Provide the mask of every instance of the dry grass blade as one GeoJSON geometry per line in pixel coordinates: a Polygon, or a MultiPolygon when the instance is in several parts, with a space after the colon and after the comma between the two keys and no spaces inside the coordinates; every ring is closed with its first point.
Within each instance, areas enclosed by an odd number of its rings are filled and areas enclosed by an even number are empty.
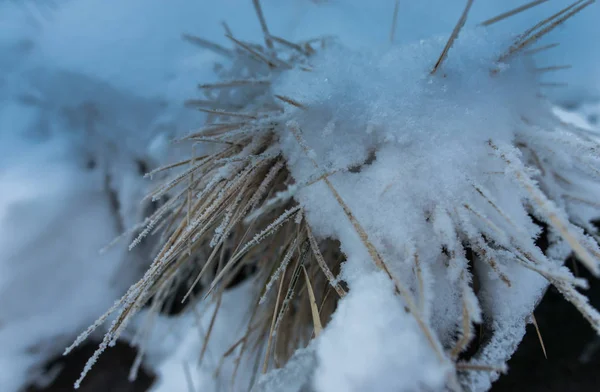
{"type": "Polygon", "coordinates": [[[158,309],[164,298],[164,293],[158,293],[153,299],[152,303],[143,323],[134,336],[130,344],[133,346],[138,346],[139,348],[138,352],[130,369],[128,380],[131,382],[137,379],[148,345],[144,344],[151,333],[153,323],[158,315],[158,309]]]}
{"type": "Polygon", "coordinates": [[[515,44],[509,48],[509,49],[506,53],[499,57],[498,61],[502,62],[515,53],[518,52],[536,42],[541,38],[549,33],[566,21],[587,7],[595,2],[595,0],[589,0],[582,3],[582,0],[580,0],[549,18],[541,22],[533,28],[522,34],[515,44]],[[546,23],[551,23],[534,34],[533,33],[537,28],[541,28],[546,23]],[[572,8],[571,12],[566,12],[566,11],[572,8]],[[582,4],[576,7],[575,6],[581,3],[582,4]]]}
{"type": "Polygon", "coordinates": [[[253,4],[259,20],[263,32],[265,43],[265,44],[269,49],[273,49],[273,45],[271,37],[264,16],[260,2],[260,0],[253,0],[253,4]]]}
{"type": "Polygon", "coordinates": [[[226,57],[232,57],[233,55],[230,50],[225,48],[220,45],[193,35],[183,34],[182,37],[185,40],[191,43],[206,49],[208,49],[214,52],[222,55],[226,57]]]}
{"type": "Polygon", "coordinates": [[[500,269],[498,262],[494,256],[492,250],[485,242],[481,237],[474,239],[470,239],[473,241],[471,244],[473,251],[477,254],[479,258],[487,263],[490,267],[498,276],[503,283],[508,287],[512,287],[512,283],[508,276],[503,272],[500,269]]]}
{"type": "MultiPolygon", "coordinates": [[[[248,203],[249,211],[255,210],[259,204],[262,199],[267,195],[269,186],[274,182],[285,165],[283,160],[277,160],[277,162],[272,166],[263,179],[259,185],[256,191],[248,203]]],[[[244,221],[246,222],[246,218],[244,221]]]]}
{"type": "Polygon", "coordinates": [[[479,364],[467,363],[463,362],[459,362],[455,364],[457,370],[468,371],[478,371],[491,372],[506,373],[507,369],[506,365],[500,366],[495,366],[479,364]]]}
{"type": "Polygon", "coordinates": [[[297,262],[293,270],[291,277],[289,281],[288,288],[285,296],[283,300],[282,306],[278,314],[277,319],[275,323],[274,332],[276,336],[280,325],[294,295],[295,289],[299,279],[303,265],[305,264],[309,254],[309,248],[307,243],[305,242],[302,246],[300,250],[300,254],[297,262]]]}
{"type": "Polygon", "coordinates": [[[327,265],[320,250],[317,242],[308,224],[306,224],[306,230],[309,241],[314,255],[316,260],[324,274],[328,280],[330,284],[335,290],[342,299],[346,294],[345,290],[341,287],[339,283],[327,265]]]}
{"type": "MultiPolygon", "coordinates": [[[[582,244],[571,231],[569,223],[560,217],[551,203],[547,198],[536,186],[532,184],[528,176],[518,168],[514,168],[514,174],[516,178],[529,195],[531,200],[537,208],[543,215],[551,226],[560,233],[560,234],[567,242],[584,265],[596,276],[600,276],[600,270],[599,263],[582,244]]],[[[512,161],[490,140],[489,144],[492,148],[507,165],[513,167],[512,161]]]]}
{"type": "Polygon", "coordinates": [[[468,14],[473,3],[473,0],[467,0],[466,6],[459,20],[451,34],[449,39],[446,44],[441,54],[433,68],[430,74],[434,75],[445,60],[454,42],[458,36],[461,30],[464,26],[466,22],[468,14]]]}
{"type": "Polygon", "coordinates": [[[295,50],[299,52],[304,55],[308,55],[309,53],[299,45],[289,41],[277,36],[271,35],[271,39],[276,42],[282,45],[295,50]]]}
{"type": "Polygon", "coordinates": [[[533,259],[528,255],[518,249],[506,252],[512,255],[514,260],[522,266],[537,273],[546,279],[550,284],[564,284],[585,289],[589,288],[585,280],[575,277],[570,274],[561,273],[561,271],[557,271],[553,268],[546,268],[543,266],[549,263],[548,259],[542,263],[533,259]]]}
{"type": "MultiPolygon", "coordinates": [[[[478,185],[472,184],[473,188],[477,191],[477,193],[483,197],[494,209],[503,218],[514,228],[519,232],[522,233],[522,229],[516,224],[514,222],[504,210],[500,208],[496,202],[492,199],[488,192],[478,185]]],[[[501,173],[504,174],[504,172],[501,173]]]]}
{"type": "Polygon", "coordinates": [[[206,143],[223,144],[233,146],[242,146],[238,143],[237,143],[212,137],[194,137],[189,139],[193,141],[196,143],[195,145],[199,143],[206,143]]]}
{"type": "Polygon", "coordinates": [[[240,80],[232,80],[223,82],[215,83],[202,84],[198,85],[199,88],[204,89],[218,89],[231,88],[243,86],[269,85],[271,81],[267,79],[242,79],[240,80]]]}
{"type": "MultiPolygon", "coordinates": [[[[199,111],[203,112],[220,116],[237,117],[253,119],[257,119],[256,115],[249,114],[245,113],[235,112],[231,112],[220,110],[207,109],[198,107],[196,109],[199,111]]],[[[187,101],[191,103],[193,102],[191,101],[187,101]]]]}
{"type": "MultiPolygon", "coordinates": [[[[266,214],[266,213],[290,200],[293,196],[293,192],[289,191],[289,187],[287,192],[281,192],[272,198],[268,200],[259,208],[255,210],[245,218],[245,223],[260,216],[266,214]]],[[[340,171],[336,169],[336,170],[320,175],[315,178],[309,180],[309,181],[294,185],[295,190],[303,189],[316,183],[340,171]]]]}
{"type": "MultiPolygon", "coordinates": [[[[361,242],[365,245],[370,255],[373,259],[375,263],[380,269],[384,270],[391,279],[395,281],[379,254],[375,247],[368,238],[368,235],[362,226],[355,217],[351,210],[339,194],[329,179],[326,176],[323,180],[330,190],[338,203],[342,208],[344,212],[361,238],[361,242]]],[[[314,167],[319,170],[318,164],[311,155],[309,148],[301,135],[300,129],[291,123],[290,129],[301,147],[312,162],[314,167]]]]}
{"type": "Polygon", "coordinates": [[[297,101],[285,96],[279,95],[275,95],[275,97],[282,101],[294,106],[295,106],[304,110],[306,110],[306,107],[297,101]]]}
{"type": "Polygon", "coordinates": [[[581,198],[581,197],[571,195],[567,194],[564,194],[563,197],[568,200],[588,205],[593,207],[600,208],[600,202],[593,201],[581,198]]]}
{"type": "Polygon", "coordinates": [[[506,238],[507,236],[505,232],[497,225],[491,220],[485,216],[480,212],[470,205],[465,203],[463,206],[466,210],[476,216],[480,221],[484,223],[495,232],[501,238],[506,238]]]}
{"type": "MultiPolygon", "coordinates": [[[[224,150],[217,155],[213,155],[204,159],[199,160],[198,162],[183,172],[176,176],[171,180],[163,184],[144,198],[146,199],[150,198],[152,201],[156,201],[166,193],[180,184],[192,173],[196,171],[199,171],[207,165],[214,164],[215,160],[223,156],[225,156],[234,151],[234,150],[237,147],[233,146],[224,150]]],[[[182,195],[178,195],[178,199],[179,197],[182,195]]]]}
{"type": "Polygon", "coordinates": [[[539,73],[543,73],[561,70],[570,69],[572,68],[572,65],[559,65],[555,66],[552,66],[535,68],[535,72],[539,73]]]}
{"type": "Polygon", "coordinates": [[[553,282],[554,285],[565,298],[574,305],[581,314],[590,324],[599,335],[600,333],[600,313],[589,304],[588,298],[569,285],[561,282],[553,282]]]}
{"type": "Polygon", "coordinates": [[[323,328],[320,318],[319,311],[314,293],[306,267],[302,264],[302,268],[306,280],[307,288],[313,320],[314,332],[315,338],[319,336],[323,328]]]}
{"type": "Polygon", "coordinates": [[[540,87],[553,88],[568,87],[568,84],[563,82],[543,82],[538,84],[540,87]]]}
{"type": "Polygon", "coordinates": [[[549,0],[536,0],[501,14],[495,17],[489,19],[485,21],[480,24],[482,26],[489,26],[495,23],[503,20],[517,14],[527,10],[535,6],[539,5],[548,1],[549,0]]]}
{"type": "Polygon", "coordinates": [[[215,309],[211,318],[206,334],[205,334],[203,343],[198,362],[202,362],[207,350],[209,339],[212,333],[216,319],[218,313],[220,309],[223,294],[221,291],[217,297],[217,301],[215,305],[215,309]]]}
{"type": "Polygon", "coordinates": [[[467,305],[463,295],[462,314],[462,331],[460,339],[456,343],[450,352],[450,356],[454,359],[458,358],[459,354],[465,349],[471,340],[473,336],[470,317],[467,305]]]}
{"type": "MultiPolygon", "coordinates": [[[[149,172],[144,174],[144,178],[151,178],[155,175],[161,172],[170,170],[188,164],[192,161],[192,159],[189,159],[185,160],[170,164],[156,168],[149,172]]],[[[207,156],[198,156],[200,157],[195,157],[194,160],[201,160],[207,158],[207,156]]]]}
{"type": "Polygon", "coordinates": [[[296,206],[286,211],[270,224],[268,227],[258,234],[250,241],[243,246],[230,260],[213,280],[207,293],[205,294],[204,299],[207,297],[221,280],[225,274],[231,267],[235,263],[254,246],[262,241],[263,239],[277,231],[281,226],[293,217],[300,211],[301,206],[296,206]]]}
{"type": "Polygon", "coordinates": [[[418,254],[415,252],[413,256],[414,262],[414,266],[415,274],[417,278],[418,287],[419,301],[418,305],[421,313],[424,313],[425,305],[425,288],[422,274],[422,270],[421,265],[418,254]]]}
{"type": "Polygon", "coordinates": [[[254,49],[247,44],[243,42],[238,40],[230,35],[226,35],[226,37],[233,41],[238,46],[246,51],[251,55],[255,57],[266,64],[270,67],[273,68],[277,67],[276,62],[272,59],[254,49]]]}
{"type": "Polygon", "coordinates": [[[264,291],[259,302],[261,304],[265,302],[268,294],[274,282],[278,279],[282,280],[288,265],[292,258],[295,251],[296,251],[298,243],[298,238],[294,238],[294,239],[285,254],[280,264],[277,268],[271,275],[271,277],[268,282],[264,287],[264,291]]]}
{"type": "MultiPolygon", "coordinates": [[[[201,278],[215,259],[216,256],[219,249],[223,244],[223,240],[227,237],[231,229],[231,227],[223,230],[224,234],[221,235],[219,240],[208,258],[205,262],[203,267],[194,280],[190,286],[187,293],[183,296],[182,302],[185,302],[191,293],[192,293],[195,286],[199,282],[201,278]]],[[[220,271],[223,272],[223,276],[226,270],[238,260],[233,257],[220,271]]],[[[234,219],[234,221],[231,226],[239,221],[240,217],[239,216],[234,219]]],[[[229,191],[232,194],[237,191],[237,187],[229,191]]],[[[238,196],[244,194],[243,190],[238,192],[238,196]]],[[[216,284],[216,277],[212,282],[216,284]]],[[[205,295],[209,294],[213,287],[212,285],[210,291],[205,295]]],[[[233,202],[233,204],[237,203],[233,202]]]]}
{"type": "Polygon", "coordinates": [[[280,281],[277,294],[275,305],[273,309],[273,313],[270,328],[267,344],[266,352],[263,367],[263,373],[267,373],[268,367],[269,359],[271,351],[271,346],[274,332],[275,324],[281,298],[281,295],[284,281],[283,277],[284,277],[286,270],[287,266],[286,264],[281,272],[280,277],[280,281]]]}
{"type": "Polygon", "coordinates": [[[550,44],[544,45],[539,47],[524,51],[523,54],[530,55],[531,55],[547,50],[554,48],[560,45],[560,43],[552,43],[550,44]]]}
{"type": "Polygon", "coordinates": [[[232,31],[229,26],[225,21],[221,21],[221,24],[225,32],[225,34],[233,35],[232,31]]]}
{"type": "Polygon", "coordinates": [[[73,343],[64,350],[63,355],[67,355],[71,352],[77,347],[88,337],[101,325],[115,312],[124,304],[127,299],[129,294],[135,286],[140,285],[139,281],[138,283],[130,288],[126,294],[122,296],[119,300],[100,317],[82,333],[77,337],[73,343]]]}
{"type": "Polygon", "coordinates": [[[179,142],[191,139],[192,138],[202,136],[214,136],[231,131],[238,129],[248,124],[247,120],[234,123],[212,124],[194,131],[183,137],[179,139],[175,139],[174,142],[179,142]]]}
{"type": "Polygon", "coordinates": [[[189,99],[184,102],[185,107],[194,108],[202,107],[215,110],[238,111],[243,109],[243,106],[235,104],[221,100],[203,99],[189,99]]]}
{"type": "Polygon", "coordinates": [[[395,3],[391,28],[390,33],[390,42],[394,43],[394,38],[396,30],[397,21],[399,9],[399,0],[396,0],[395,3]]]}
{"type": "MultiPolygon", "coordinates": [[[[250,320],[247,325],[246,332],[241,342],[241,347],[237,356],[235,360],[235,366],[231,378],[231,390],[236,390],[233,388],[235,381],[237,372],[238,372],[242,357],[245,352],[247,348],[251,332],[257,327],[261,325],[261,322],[254,323],[255,318],[258,314],[258,302],[256,302],[251,313],[250,320]]],[[[224,354],[223,358],[225,358],[225,355],[231,355],[230,354],[224,354]]]]}
{"type": "Polygon", "coordinates": [[[586,0],[578,0],[556,13],[542,20],[518,36],[515,42],[520,42],[526,38],[535,31],[550,22],[564,14],[576,6],[580,4],[586,0]]]}
{"type": "Polygon", "coordinates": [[[543,353],[543,354],[546,360],[547,358],[548,360],[547,353],[543,340],[537,321],[533,313],[531,316],[532,322],[535,328],[543,353]]]}

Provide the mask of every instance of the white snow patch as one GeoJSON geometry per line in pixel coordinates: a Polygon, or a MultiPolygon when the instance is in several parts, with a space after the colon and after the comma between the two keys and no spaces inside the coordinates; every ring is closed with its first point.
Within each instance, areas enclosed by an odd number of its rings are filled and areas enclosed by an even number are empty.
{"type": "Polygon", "coordinates": [[[420,331],[414,318],[404,310],[402,303],[395,294],[392,282],[383,273],[372,273],[365,275],[353,282],[352,290],[340,303],[330,323],[316,343],[319,365],[316,371],[314,384],[317,391],[322,392],[349,391],[354,392],[371,390],[376,391],[396,391],[401,392],[431,390],[442,390],[448,373],[451,369],[440,362],[420,331]]]}

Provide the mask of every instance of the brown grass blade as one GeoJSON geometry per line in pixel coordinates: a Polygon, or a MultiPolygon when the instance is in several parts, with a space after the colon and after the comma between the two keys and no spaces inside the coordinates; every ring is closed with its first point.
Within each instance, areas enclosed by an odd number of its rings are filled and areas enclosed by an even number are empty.
{"type": "Polygon", "coordinates": [[[230,35],[226,35],[226,37],[233,41],[237,45],[259,60],[263,62],[269,66],[269,67],[273,68],[277,67],[276,62],[272,59],[254,49],[247,44],[243,42],[238,40],[230,35]]]}
{"type": "Polygon", "coordinates": [[[491,372],[506,373],[507,369],[506,365],[502,366],[497,366],[477,364],[461,362],[456,363],[456,370],[469,371],[478,371],[491,372]]]}
{"type": "Polygon", "coordinates": [[[501,14],[495,17],[489,19],[485,21],[480,24],[482,26],[489,26],[512,16],[527,10],[540,4],[547,2],[549,0],[536,0],[501,14]]]}
{"type": "Polygon", "coordinates": [[[430,74],[434,75],[445,60],[448,54],[448,53],[466,22],[468,14],[473,3],[473,0],[467,0],[466,6],[460,18],[450,36],[441,54],[433,68],[430,74]]]}
{"type": "Polygon", "coordinates": [[[572,68],[572,65],[555,65],[557,66],[540,67],[533,69],[538,73],[543,73],[561,70],[570,69],[572,68]]]}
{"type": "Polygon", "coordinates": [[[277,294],[275,305],[273,309],[273,313],[270,328],[265,357],[263,365],[263,374],[267,372],[270,355],[273,336],[275,326],[276,318],[278,312],[281,296],[284,281],[284,277],[286,270],[287,266],[284,266],[280,274],[280,281],[277,294]]]}
{"type": "Polygon", "coordinates": [[[271,39],[276,42],[282,45],[295,50],[301,53],[301,54],[308,55],[308,53],[299,45],[289,41],[277,36],[271,35],[270,34],[271,39]]]}
{"type": "Polygon", "coordinates": [[[202,84],[198,85],[198,88],[203,89],[218,89],[233,88],[243,86],[267,85],[271,83],[271,81],[267,79],[241,79],[239,80],[232,80],[224,82],[202,84]]]}
{"type": "Polygon", "coordinates": [[[399,0],[396,0],[395,3],[393,14],[392,25],[391,24],[390,36],[389,38],[391,43],[393,43],[396,30],[397,20],[399,9],[399,0]]]}
{"type": "Polygon", "coordinates": [[[264,16],[260,2],[260,0],[253,0],[253,4],[259,20],[263,33],[266,47],[270,49],[273,49],[273,45],[271,37],[264,16]]]}
{"type": "Polygon", "coordinates": [[[541,333],[536,319],[533,313],[531,316],[532,322],[535,328],[545,359],[548,359],[546,350],[541,333]]]}
{"type": "Polygon", "coordinates": [[[197,106],[196,110],[203,112],[220,116],[224,116],[239,117],[246,118],[255,119],[258,118],[254,115],[249,114],[245,113],[235,112],[231,112],[220,110],[207,109],[198,107],[197,106]]]}
{"type": "MultiPolygon", "coordinates": [[[[593,257],[589,252],[571,231],[570,224],[559,216],[553,207],[551,207],[550,202],[544,194],[532,184],[528,176],[518,169],[513,172],[516,178],[529,195],[531,200],[539,210],[543,212],[545,217],[553,228],[558,231],[561,236],[568,243],[580,260],[590,271],[594,276],[600,276],[600,269],[598,260],[593,257]]],[[[497,145],[496,146],[490,139],[489,144],[492,148],[507,165],[513,166],[512,162],[508,159],[504,153],[500,151],[497,145]]]]}
{"type": "Polygon", "coordinates": [[[315,338],[319,336],[323,328],[320,318],[319,311],[313,289],[310,280],[308,273],[304,265],[302,265],[302,269],[306,280],[308,295],[309,297],[311,310],[313,321],[315,338]]]}
{"type": "Polygon", "coordinates": [[[566,21],[587,7],[595,2],[595,0],[589,0],[576,7],[575,5],[580,4],[582,0],[580,0],[549,18],[541,22],[532,29],[521,36],[522,38],[509,48],[509,50],[498,59],[499,63],[503,61],[507,58],[536,42],[541,38],[549,33],[566,21]],[[551,21],[553,22],[551,23],[534,34],[530,35],[536,29],[551,21]],[[566,10],[570,9],[573,8],[570,12],[566,12],[566,10]],[[564,14],[564,16],[558,17],[558,16],[564,14]]]}
{"type": "Polygon", "coordinates": [[[305,224],[306,228],[307,236],[316,260],[324,274],[328,280],[330,284],[335,290],[342,299],[346,294],[345,290],[340,286],[335,277],[327,265],[323,256],[320,251],[318,244],[308,224],[305,224]]]}
{"type": "Polygon", "coordinates": [[[523,52],[523,54],[530,55],[531,55],[547,50],[554,48],[560,45],[560,43],[552,43],[550,44],[541,46],[537,48],[530,49],[523,52]]]}
{"type": "Polygon", "coordinates": [[[279,230],[283,224],[290,220],[301,208],[299,205],[286,211],[275,220],[265,229],[244,245],[229,261],[213,280],[207,292],[204,296],[204,300],[210,294],[221,280],[227,271],[251,248],[268,236],[279,230]]]}
{"type": "Polygon", "coordinates": [[[306,110],[306,107],[297,101],[285,96],[279,95],[275,95],[275,97],[282,101],[294,106],[295,106],[304,110],[306,110]]]}
{"type": "Polygon", "coordinates": [[[232,57],[233,55],[231,51],[218,44],[212,42],[193,35],[187,34],[183,34],[182,37],[185,40],[191,43],[201,47],[205,49],[208,49],[223,56],[228,57],[232,57]]]}
{"type": "Polygon", "coordinates": [[[473,337],[470,317],[467,305],[463,295],[462,314],[462,333],[460,339],[456,343],[452,349],[450,353],[451,358],[456,359],[459,355],[467,346],[473,337]]]}

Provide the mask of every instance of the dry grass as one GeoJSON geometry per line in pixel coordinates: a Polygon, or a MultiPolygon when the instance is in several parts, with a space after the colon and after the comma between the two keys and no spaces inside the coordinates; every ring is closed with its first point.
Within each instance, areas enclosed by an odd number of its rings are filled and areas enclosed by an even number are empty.
{"type": "Polygon", "coordinates": [[[447,56],[450,49],[457,38],[460,32],[464,26],[467,20],[467,17],[474,0],[467,0],[467,3],[460,18],[450,36],[441,54],[430,73],[434,75],[443,63],[447,56]]]}
{"type": "MultiPolygon", "coordinates": [[[[457,362],[476,336],[473,326],[481,318],[467,299],[477,294],[472,272],[467,265],[457,283],[462,293],[462,316],[456,328],[457,338],[450,344],[442,345],[424,313],[425,290],[419,253],[413,254],[414,273],[418,289],[415,293],[393,274],[361,223],[328,177],[335,173],[325,173],[305,184],[295,183],[277,146],[277,129],[292,133],[318,173],[323,172],[311,155],[300,128],[293,123],[281,124],[276,121],[287,105],[304,110],[309,108],[292,97],[270,95],[271,78],[291,68],[310,70],[308,59],[327,41],[317,40],[294,43],[270,34],[258,0],[253,0],[264,37],[264,46],[245,42],[225,31],[234,48],[226,48],[198,37],[184,35],[185,40],[232,60],[235,68],[246,67],[251,76],[247,78],[236,77],[216,83],[198,85],[206,98],[187,101],[188,105],[207,114],[207,124],[177,141],[204,145],[203,154],[159,168],[148,174],[167,177],[148,197],[155,200],[169,194],[169,200],[136,230],[141,230],[132,247],[152,232],[161,234],[161,248],[144,276],[104,315],[79,338],[67,352],[78,344],[113,313],[116,317],[98,350],[85,367],[83,377],[103,350],[116,341],[132,318],[148,301],[152,301],[152,311],[158,311],[182,286],[187,290],[183,301],[212,300],[215,306],[200,355],[203,359],[225,292],[242,274],[257,287],[245,333],[222,357],[236,356],[232,384],[243,359],[264,351],[264,359],[250,359],[262,364],[262,371],[283,366],[297,348],[305,346],[325,328],[339,301],[349,289],[338,277],[344,257],[335,241],[316,239],[301,207],[293,200],[292,186],[303,187],[322,181],[342,209],[349,225],[355,230],[375,265],[387,275],[440,361],[453,364],[456,371],[504,371],[502,366],[457,362]],[[233,92],[249,97],[247,104],[237,107],[232,97],[233,92]]],[[[460,233],[449,239],[445,249],[450,260],[467,259],[467,250],[484,263],[510,288],[512,283],[496,258],[509,253],[517,263],[542,275],[565,295],[595,327],[600,326],[600,317],[574,287],[583,285],[581,281],[551,266],[551,262],[522,250],[522,231],[500,207],[489,192],[479,184],[466,184],[498,213],[515,231],[507,234],[474,206],[466,203],[444,213],[460,233]],[[472,227],[470,218],[476,219],[510,244],[503,247],[472,227]]],[[[533,207],[567,241],[586,267],[598,275],[598,255],[572,231],[572,225],[559,214],[545,195],[502,147],[490,140],[489,147],[512,171],[524,190],[529,194],[533,207]]],[[[581,0],[539,23],[521,35],[498,61],[520,53],[532,54],[556,46],[552,45],[523,51],[540,38],[594,1],[581,0]]],[[[468,0],[461,17],[430,73],[434,76],[447,59],[450,49],[464,25],[473,0],[468,0]]],[[[483,22],[485,27],[544,2],[536,1],[483,22]]],[[[566,68],[561,65],[537,69],[548,72],[566,68]]],[[[391,37],[395,28],[398,5],[396,1],[391,37]]],[[[538,159],[539,170],[548,170],[538,159]]]]}
{"type": "Polygon", "coordinates": [[[511,56],[529,47],[543,37],[587,7],[595,2],[595,0],[579,0],[577,1],[551,16],[541,21],[520,35],[515,42],[504,54],[499,57],[498,61],[502,62],[511,56]]]}
{"type": "Polygon", "coordinates": [[[549,0],[536,0],[529,3],[523,5],[494,17],[487,20],[479,24],[486,27],[506,19],[543,3],[547,2],[549,0]]]}

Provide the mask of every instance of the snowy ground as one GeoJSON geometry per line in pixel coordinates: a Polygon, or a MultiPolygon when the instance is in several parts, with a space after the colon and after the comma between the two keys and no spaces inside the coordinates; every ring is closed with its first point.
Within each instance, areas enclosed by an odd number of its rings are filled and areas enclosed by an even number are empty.
{"type": "MultiPolygon", "coordinates": [[[[190,33],[224,44],[222,20],[238,35],[249,41],[261,41],[262,33],[250,0],[175,0],[171,1],[147,0],[59,0],[53,1],[0,1],[0,187],[0,347],[0,391],[16,391],[34,377],[36,366],[58,353],[112,304],[144,272],[151,243],[128,253],[125,240],[100,255],[97,251],[141,219],[151,206],[138,204],[150,184],[141,174],[170,159],[165,141],[198,126],[204,117],[183,107],[183,100],[195,96],[197,83],[214,81],[213,63],[219,58],[180,39],[181,33],[190,33]]],[[[328,0],[266,0],[262,3],[271,31],[289,39],[303,39],[326,34],[336,35],[355,52],[367,47],[388,47],[394,1],[328,0]]],[[[565,44],[537,56],[539,66],[571,64],[574,68],[552,75],[551,81],[569,83],[567,88],[547,89],[546,96],[566,107],[554,109],[563,120],[596,131],[600,122],[600,51],[594,44],[600,36],[600,6],[596,5],[547,37],[543,43],[559,40],[565,44]]],[[[159,376],[153,391],[173,391],[188,388],[184,363],[195,363],[201,346],[194,313],[157,321],[147,353],[147,363],[159,376]]],[[[401,2],[394,43],[404,44],[451,31],[463,8],[464,1],[433,0],[418,2],[401,2]]],[[[234,343],[244,315],[245,286],[241,285],[224,300],[222,326],[209,344],[206,369],[192,373],[192,382],[199,390],[216,391],[232,364],[226,362],[223,379],[213,378],[211,370],[224,348],[234,343]]],[[[568,2],[547,3],[495,27],[498,32],[519,32],[568,2]]],[[[467,25],[473,25],[523,2],[516,0],[476,1],[467,25]]],[[[324,392],[348,380],[316,377],[324,392]]],[[[349,318],[368,311],[363,304],[350,303],[344,310],[349,318]]],[[[311,361],[311,352],[298,354],[297,362],[311,361]]],[[[202,323],[206,329],[209,319],[205,316],[202,323]]],[[[387,349],[382,336],[381,351],[387,349]]]]}

